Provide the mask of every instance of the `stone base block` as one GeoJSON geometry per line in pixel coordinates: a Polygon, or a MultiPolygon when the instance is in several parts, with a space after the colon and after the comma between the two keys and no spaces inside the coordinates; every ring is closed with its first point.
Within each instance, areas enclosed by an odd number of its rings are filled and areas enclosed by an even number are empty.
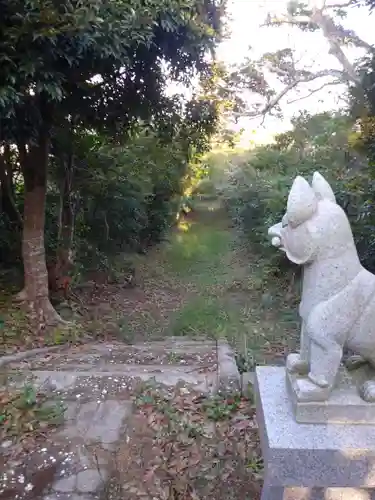
{"type": "Polygon", "coordinates": [[[332,391],[327,401],[315,402],[307,402],[299,401],[297,396],[298,392],[297,383],[300,376],[292,374],[285,370],[287,380],[287,384],[293,406],[296,421],[300,423],[323,424],[331,423],[334,424],[359,424],[364,425],[375,424],[375,403],[369,403],[365,401],[360,397],[358,389],[359,383],[345,368],[341,368],[337,381],[337,385],[332,391]]]}
{"type": "Polygon", "coordinates": [[[257,367],[255,389],[259,430],[265,466],[265,479],[262,500],[373,500],[375,487],[375,425],[366,425],[304,424],[296,422],[290,396],[288,392],[284,368],[274,367],[257,367]]]}
{"type": "Polygon", "coordinates": [[[294,488],[287,488],[278,487],[274,488],[263,488],[261,500],[375,500],[375,493],[370,490],[354,488],[337,488],[317,489],[296,487],[294,488]]]}

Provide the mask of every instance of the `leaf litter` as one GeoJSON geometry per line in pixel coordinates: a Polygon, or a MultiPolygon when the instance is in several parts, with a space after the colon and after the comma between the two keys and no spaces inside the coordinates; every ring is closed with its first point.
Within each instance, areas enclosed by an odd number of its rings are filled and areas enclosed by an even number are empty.
{"type": "Polygon", "coordinates": [[[252,401],[238,394],[231,396],[205,396],[188,386],[180,384],[173,388],[153,384],[142,385],[139,389],[134,402],[134,412],[128,424],[126,435],[119,447],[114,460],[112,477],[102,499],[109,500],[132,499],[169,500],[228,500],[241,498],[255,500],[260,498],[263,466],[255,416],[255,409],[252,401]]]}

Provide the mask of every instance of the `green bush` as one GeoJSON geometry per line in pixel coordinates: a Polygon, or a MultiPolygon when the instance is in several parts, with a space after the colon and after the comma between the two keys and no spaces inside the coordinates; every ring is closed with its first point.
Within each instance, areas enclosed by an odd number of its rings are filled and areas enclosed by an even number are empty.
{"type": "MultiPolygon", "coordinates": [[[[168,230],[175,222],[177,214],[187,202],[183,195],[190,182],[195,182],[194,175],[202,175],[199,169],[198,154],[194,159],[194,165],[192,169],[186,145],[183,141],[160,140],[155,134],[141,132],[131,141],[127,141],[122,145],[112,143],[107,138],[86,132],[77,135],[75,145],[75,168],[71,189],[71,198],[75,217],[74,226],[73,249],[75,262],[81,273],[86,269],[107,269],[112,259],[122,253],[144,252],[147,248],[161,241],[168,230]]],[[[51,164],[51,172],[46,199],[45,246],[48,259],[54,259],[58,246],[59,218],[62,177],[59,170],[58,157],[51,164]]],[[[4,213],[0,217],[0,262],[11,266],[21,262],[21,238],[16,239],[14,229],[4,213]]],[[[21,214],[23,211],[23,198],[21,190],[15,200],[21,214]]]]}
{"type": "Polygon", "coordinates": [[[309,126],[309,120],[314,121],[314,133],[313,137],[305,136],[302,145],[296,141],[301,132],[297,127],[289,133],[276,137],[276,144],[258,148],[252,151],[251,155],[247,154],[246,162],[237,166],[230,171],[228,187],[223,194],[224,202],[235,224],[239,228],[242,235],[254,251],[264,258],[267,265],[273,268],[290,265],[282,254],[271,247],[267,232],[269,227],[280,220],[285,212],[288,193],[295,177],[298,173],[310,180],[314,171],[319,171],[332,184],[338,202],[346,211],[350,220],[361,261],[370,271],[375,271],[375,213],[370,202],[375,186],[370,177],[364,161],[351,152],[348,142],[351,126],[346,117],[342,119],[324,114],[307,118],[303,125],[306,130],[309,126]],[[320,119],[324,133],[319,134],[316,129],[320,119]],[[285,140],[285,135],[290,138],[286,145],[280,146],[281,139],[285,140]],[[339,127],[337,133],[332,133],[335,127],[339,127]],[[333,143],[332,134],[335,139],[333,143]]]}

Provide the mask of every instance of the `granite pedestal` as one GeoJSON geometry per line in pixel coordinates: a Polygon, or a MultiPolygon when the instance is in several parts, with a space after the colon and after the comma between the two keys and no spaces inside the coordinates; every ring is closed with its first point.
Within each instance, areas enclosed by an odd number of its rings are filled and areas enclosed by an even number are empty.
{"type": "Polygon", "coordinates": [[[293,407],[293,413],[297,422],[309,424],[342,424],[375,425],[375,403],[366,401],[360,397],[360,388],[365,381],[373,379],[374,375],[368,370],[364,369],[356,370],[356,372],[349,372],[342,365],[336,378],[335,386],[331,392],[327,401],[308,402],[299,400],[297,382],[302,376],[286,372],[287,385],[292,403],[293,407]]]}
{"type": "Polygon", "coordinates": [[[291,399],[287,389],[285,367],[257,367],[256,372],[256,380],[255,384],[258,422],[265,467],[265,474],[262,500],[375,500],[375,425],[311,424],[297,423],[294,416],[291,399]]]}

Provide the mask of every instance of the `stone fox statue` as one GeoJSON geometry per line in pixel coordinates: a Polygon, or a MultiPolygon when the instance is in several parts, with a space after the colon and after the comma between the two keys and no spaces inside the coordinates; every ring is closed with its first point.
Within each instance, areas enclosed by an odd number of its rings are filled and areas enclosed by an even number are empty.
{"type": "MultiPolygon", "coordinates": [[[[268,232],[274,246],[285,252],[289,260],[303,267],[302,296],[299,311],[302,321],[300,354],[289,354],[287,361],[287,371],[307,376],[298,378],[298,399],[308,401],[316,401],[328,399],[341,363],[344,348],[350,350],[375,367],[375,275],[363,268],[359,260],[350,225],[345,212],[336,202],[332,188],[320,174],[315,172],[311,185],[301,176],[296,177],[289,193],[286,212],[281,222],[269,228],[268,232]]],[[[375,401],[375,383],[371,381],[365,383],[360,392],[363,398],[368,401],[375,401]]]]}

